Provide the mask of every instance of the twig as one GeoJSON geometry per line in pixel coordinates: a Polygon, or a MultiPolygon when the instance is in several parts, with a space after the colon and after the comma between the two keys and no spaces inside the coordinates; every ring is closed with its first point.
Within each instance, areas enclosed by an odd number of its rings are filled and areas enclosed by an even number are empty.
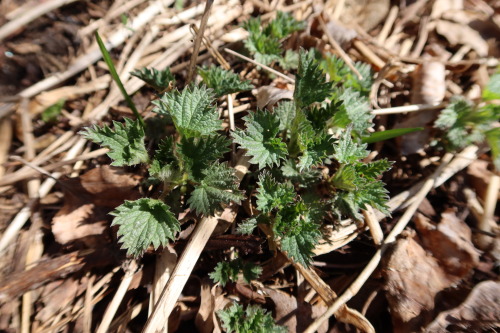
{"type": "Polygon", "coordinates": [[[422,201],[433,187],[442,170],[447,166],[453,156],[452,154],[448,153],[442,158],[442,163],[432,176],[425,181],[424,185],[415,197],[415,201],[411,204],[386,238],[382,245],[381,249],[378,250],[365,268],[358,277],[344,293],[328,308],[326,312],[315,320],[303,333],[313,333],[344,304],[357,294],[364,284],[375,270],[381,260],[383,253],[387,250],[390,243],[394,242],[397,236],[403,231],[422,201]]]}
{"type": "MultiPolygon", "coordinates": [[[[218,216],[203,217],[198,224],[180,258],[173,272],[171,277],[161,295],[151,315],[146,323],[143,333],[155,333],[163,327],[166,323],[163,318],[168,318],[175,305],[177,300],[195,265],[200,255],[218,222],[218,216]]],[[[238,165],[235,167],[237,176],[240,182],[248,170],[249,165],[249,157],[244,156],[239,159],[238,165]]]]}
{"type": "Polygon", "coordinates": [[[377,38],[377,40],[380,45],[384,45],[384,44],[395,21],[397,17],[399,10],[398,6],[393,6],[390,11],[386,19],[383,27],[377,38]]]}
{"type": "Polygon", "coordinates": [[[196,37],[193,49],[193,52],[190,64],[188,69],[188,73],[186,81],[186,85],[190,84],[194,77],[197,61],[197,59],[201,44],[202,40],[207,24],[210,13],[210,10],[214,0],[206,0],[206,4],[202,18],[201,17],[200,27],[196,37]]]}
{"type": "Polygon", "coordinates": [[[124,268],[125,274],[112,300],[108,306],[101,322],[96,332],[99,333],[104,333],[108,332],[108,329],[125,294],[126,293],[135,273],[139,269],[136,260],[132,260],[128,262],[126,268],[124,268]]]}
{"type": "Polygon", "coordinates": [[[351,70],[355,73],[357,77],[362,81],[363,77],[353,64],[352,60],[347,54],[333,37],[327,27],[321,15],[318,15],[318,20],[320,24],[330,43],[339,54],[340,56],[351,70]]]}
{"type": "MultiPolygon", "coordinates": [[[[35,204],[35,200],[31,200],[27,205],[23,207],[9,225],[3,234],[0,240],[0,253],[2,253],[18,233],[29,218],[31,214],[31,207],[35,204]]],[[[53,178],[57,179],[63,174],[57,172],[52,174],[52,178],[47,179],[42,183],[39,190],[38,197],[41,198],[47,195],[55,184],[55,180],[53,178]]],[[[78,141],[68,153],[65,158],[67,160],[73,158],[79,154],[83,148],[87,141],[83,138],[78,141]]]]}
{"type": "MultiPolygon", "coordinates": [[[[484,206],[484,212],[478,224],[478,229],[490,233],[492,229],[491,228],[491,221],[493,221],[495,210],[496,205],[498,200],[498,193],[500,186],[500,177],[497,173],[493,173],[489,182],[486,194],[484,206]]],[[[493,240],[491,237],[484,235],[478,235],[477,243],[479,247],[483,250],[487,250],[490,246],[493,240]]]]}
{"type": "Polygon", "coordinates": [[[22,15],[3,25],[0,29],[0,41],[22,27],[28,25],[28,23],[45,14],[55,9],[73,2],[78,0],[47,0],[49,1],[42,2],[26,11],[22,15]]]}
{"type": "Polygon", "coordinates": [[[295,83],[295,80],[278,71],[275,70],[268,66],[262,64],[258,62],[240,54],[232,50],[225,48],[224,47],[224,51],[238,57],[264,69],[284,79],[293,84],[295,83]]]}
{"type": "MultiPolygon", "coordinates": [[[[85,54],[77,58],[73,63],[66,71],[57,73],[35,84],[19,93],[19,96],[30,98],[45,90],[47,90],[57,85],[78,73],[88,68],[88,66],[101,59],[101,53],[96,44],[85,54]]],[[[122,44],[132,33],[133,30],[137,30],[148,23],[166,6],[172,4],[174,0],[159,0],[152,3],[133,19],[129,27],[122,27],[120,28],[108,38],[107,49],[110,50],[117,46],[122,44]]]]}
{"type": "Polygon", "coordinates": [[[440,109],[446,106],[446,103],[438,103],[434,104],[417,104],[397,107],[385,108],[378,109],[371,111],[371,113],[378,116],[378,115],[397,114],[401,113],[410,112],[424,111],[440,109]]]}
{"type": "Polygon", "coordinates": [[[365,218],[365,221],[373,238],[374,244],[378,246],[382,244],[384,236],[383,237],[383,232],[380,226],[380,224],[374,212],[372,207],[368,206],[367,205],[367,209],[362,211],[363,214],[365,218]]]}

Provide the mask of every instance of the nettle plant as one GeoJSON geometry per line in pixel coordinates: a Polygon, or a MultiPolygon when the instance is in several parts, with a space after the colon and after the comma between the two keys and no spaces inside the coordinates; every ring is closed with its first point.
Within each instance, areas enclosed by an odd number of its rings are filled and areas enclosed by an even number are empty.
{"type": "MultiPolygon", "coordinates": [[[[204,83],[188,85],[179,91],[175,86],[175,79],[169,70],[144,69],[133,73],[157,91],[158,98],[153,102],[156,117],[143,121],[139,114],[136,120],[124,119],[124,123],[113,121],[113,127],[92,125],[81,132],[84,137],[109,149],[108,155],[114,166],[138,166],[148,173],[147,184],[155,184],[161,189],[155,197],[124,202],[111,213],[114,217],[112,224],[118,226],[119,240],[129,256],[139,257],[152,245],[155,249],[175,240],[180,228],[177,214],[188,209],[200,216],[214,215],[232,202],[237,204],[249,199],[255,206],[254,215],[237,222],[237,233],[252,234],[259,228],[267,237],[271,251],[282,251],[293,261],[304,266],[311,265],[314,248],[323,237],[323,225],[345,218],[362,220],[360,211],[369,205],[388,215],[388,194],[379,176],[392,166],[386,159],[364,162],[369,153],[365,141],[373,124],[367,96],[372,81],[368,65],[355,64],[365,78],[360,81],[342,61],[332,56],[323,58],[319,52],[299,50],[293,100],[281,102],[272,109],[250,111],[243,119],[244,125],[227,135],[223,130],[216,104],[218,97],[254,88],[249,82],[242,80],[237,74],[214,66],[198,69],[204,83]],[[236,144],[250,157],[251,173],[247,174],[249,187],[240,189],[233,169],[224,160],[224,154],[230,151],[231,144],[236,144]],[[157,128],[172,123],[175,133],[157,138],[157,128]],[[155,147],[153,152],[145,147],[155,147]]],[[[252,45],[256,57],[268,41],[279,45],[292,32],[304,27],[285,14],[278,14],[278,18],[262,29],[258,20],[249,22],[250,38],[246,46],[252,45]]],[[[243,309],[237,305],[218,313],[227,330],[239,332],[258,332],[263,330],[247,330],[245,325],[268,327],[270,331],[281,331],[270,322],[270,314],[255,308],[243,309]],[[254,319],[241,322],[244,316],[254,319]]],[[[209,276],[223,286],[229,281],[237,281],[241,275],[247,283],[261,275],[261,268],[254,263],[237,258],[230,261],[220,262],[209,276]]]]}

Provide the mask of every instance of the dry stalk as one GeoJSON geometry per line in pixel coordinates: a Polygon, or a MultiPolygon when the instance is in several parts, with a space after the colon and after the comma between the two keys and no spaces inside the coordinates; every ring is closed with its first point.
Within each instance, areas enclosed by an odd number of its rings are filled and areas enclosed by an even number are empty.
{"type": "Polygon", "coordinates": [[[365,268],[357,278],[345,292],[330,306],[326,312],[315,320],[304,332],[307,333],[313,333],[321,326],[323,322],[327,320],[342,306],[358,293],[361,288],[378,266],[384,253],[388,248],[389,245],[395,241],[397,236],[403,231],[422,201],[433,187],[436,182],[438,177],[452,159],[453,155],[448,152],[442,159],[442,163],[432,176],[427,179],[422,187],[415,197],[415,199],[396,224],[383,243],[381,248],[378,250],[365,268]]]}
{"type": "Polygon", "coordinates": [[[377,116],[380,115],[397,114],[409,112],[425,111],[432,110],[440,109],[446,106],[446,103],[438,103],[434,104],[416,104],[404,106],[387,108],[379,109],[371,111],[371,113],[377,116]]]}
{"type": "Polygon", "coordinates": [[[12,33],[21,28],[28,25],[28,23],[36,19],[55,9],[73,2],[78,0],[48,0],[48,1],[37,3],[39,4],[26,10],[21,15],[0,27],[0,41],[7,37],[12,33]]]}
{"type": "Polygon", "coordinates": [[[373,239],[375,245],[378,246],[382,244],[384,236],[378,219],[371,206],[367,206],[367,209],[362,211],[363,214],[365,218],[365,221],[368,227],[373,239]]]}
{"type": "Polygon", "coordinates": [[[377,42],[381,45],[385,45],[384,44],[397,17],[399,11],[399,7],[397,6],[393,6],[390,10],[390,11],[384,23],[384,25],[377,38],[377,42]]]}
{"type": "Polygon", "coordinates": [[[261,67],[271,73],[275,74],[275,75],[280,77],[293,84],[295,83],[295,80],[278,71],[275,70],[268,66],[262,64],[254,60],[240,54],[232,50],[225,48],[224,47],[224,51],[228,53],[238,57],[255,65],[261,67]]]}
{"type": "MultiPolygon", "coordinates": [[[[203,217],[198,224],[180,258],[165,288],[162,292],[160,298],[156,304],[151,315],[146,324],[143,333],[155,333],[167,324],[163,318],[168,318],[176,303],[199,257],[218,222],[218,216],[203,217]]],[[[244,156],[240,158],[236,167],[236,175],[240,181],[247,172],[249,165],[249,157],[244,156]]]]}
{"type": "MultiPolygon", "coordinates": [[[[497,173],[493,173],[489,182],[486,194],[484,205],[484,212],[478,224],[478,229],[490,234],[492,230],[491,226],[495,224],[494,219],[495,208],[497,204],[498,200],[498,194],[500,187],[500,177],[497,173]]],[[[488,235],[480,234],[477,239],[477,243],[480,249],[485,250],[489,249],[494,239],[488,235]]]]}
{"type": "Polygon", "coordinates": [[[112,300],[108,306],[106,310],[102,320],[96,332],[99,333],[104,333],[108,332],[108,329],[125,294],[126,293],[135,273],[139,268],[135,260],[131,260],[130,262],[126,263],[126,267],[124,269],[125,274],[112,300]]]}

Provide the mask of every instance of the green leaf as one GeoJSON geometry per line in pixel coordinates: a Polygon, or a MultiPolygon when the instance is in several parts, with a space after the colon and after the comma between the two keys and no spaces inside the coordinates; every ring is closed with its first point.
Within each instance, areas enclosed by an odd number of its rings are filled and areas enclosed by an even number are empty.
{"type": "Polygon", "coordinates": [[[294,97],[295,101],[300,108],[306,107],[316,102],[321,102],[331,95],[333,87],[333,83],[326,81],[326,77],[320,68],[318,62],[315,60],[313,52],[306,52],[302,49],[299,53],[299,66],[295,84],[294,97]]]}
{"type": "Polygon", "coordinates": [[[305,114],[307,118],[311,123],[312,127],[317,131],[324,131],[329,126],[327,126],[329,122],[341,108],[343,102],[339,101],[335,101],[337,102],[332,102],[325,104],[320,107],[316,107],[316,106],[312,108],[307,110],[305,114]]]}
{"type": "Polygon", "coordinates": [[[327,158],[333,154],[333,140],[331,136],[323,132],[318,135],[311,141],[306,144],[302,150],[302,156],[299,157],[299,161],[298,166],[301,171],[309,168],[313,166],[317,166],[323,163],[327,158]]]}
{"type": "Polygon", "coordinates": [[[297,69],[298,68],[299,60],[299,56],[298,52],[288,49],[283,57],[279,59],[279,65],[285,70],[297,69]]]}
{"type": "Polygon", "coordinates": [[[283,101],[276,106],[273,110],[274,114],[276,114],[279,119],[279,130],[282,131],[292,128],[291,127],[294,119],[296,115],[296,110],[295,105],[293,101],[283,101]]]}
{"type": "Polygon", "coordinates": [[[169,68],[161,71],[154,68],[149,69],[147,68],[143,68],[140,70],[136,70],[130,73],[131,75],[136,77],[140,79],[145,82],[156,90],[160,92],[172,87],[175,85],[175,77],[171,72],[169,68]]]}
{"type": "Polygon", "coordinates": [[[256,195],[257,201],[257,206],[260,211],[264,213],[267,213],[274,209],[280,209],[285,207],[294,201],[296,195],[293,185],[286,183],[277,183],[268,172],[264,172],[259,175],[259,187],[256,195]]]}
{"type": "Polygon", "coordinates": [[[152,162],[148,170],[151,175],[165,182],[174,182],[182,176],[179,166],[178,161],[174,153],[174,137],[171,136],[164,139],[159,145],[159,149],[157,150],[152,162]]]}
{"type": "Polygon", "coordinates": [[[187,86],[182,92],[172,91],[164,94],[161,99],[153,102],[157,106],[153,111],[163,114],[170,114],[177,130],[185,137],[193,137],[211,134],[221,129],[221,125],[222,121],[218,119],[218,114],[216,108],[213,104],[214,100],[213,91],[203,86],[187,86]]]}
{"type": "Polygon", "coordinates": [[[188,202],[192,210],[199,214],[209,215],[213,215],[215,211],[221,210],[222,204],[228,204],[232,201],[239,204],[244,198],[244,196],[242,192],[238,190],[238,179],[234,174],[234,170],[230,168],[225,164],[221,164],[217,162],[212,164],[207,168],[202,171],[204,177],[192,192],[188,202]]]}
{"type": "Polygon", "coordinates": [[[249,305],[244,311],[242,306],[236,303],[224,310],[217,311],[218,316],[222,322],[223,329],[228,333],[286,333],[287,329],[284,327],[276,325],[270,313],[266,313],[265,309],[255,305],[249,305]]]}
{"type": "Polygon", "coordinates": [[[302,188],[307,188],[319,182],[321,175],[319,171],[315,169],[299,170],[298,166],[296,162],[290,159],[285,161],[280,169],[284,177],[285,177],[295,184],[302,188]]]}
{"type": "Polygon", "coordinates": [[[237,233],[243,235],[249,235],[253,233],[258,224],[258,220],[256,217],[252,217],[243,221],[238,225],[237,229],[237,233]]]}
{"type": "Polygon", "coordinates": [[[500,128],[498,127],[497,127],[485,132],[486,140],[488,143],[491,149],[492,159],[497,171],[500,171],[500,128]]]}
{"type": "Polygon", "coordinates": [[[496,100],[500,99],[500,72],[495,73],[491,76],[489,81],[482,94],[483,100],[487,101],[492,100],[496,100]]]}
{"type": "Polygon", "coordinates": [[[333,186],[338,189],[349,191],[353,191],[357,189],[356,182],[358,176],[356,170],[356,168],[352,165],[342,165],[337,171],[334,175],[331,180],[333,186]]]}
{"type": "Polygon", "coordinates": [[[52,105],[48,107],[42,112],[41,117],[42,121],[46,123],[52,122],[56,122],[57,118],[61,113],[66,100],[64,99],[60,99],[59,101],[52,105]]]}
{"type": "Polygon", "coordinates": [[[178,145],[178,152],[184,164],[184,167],[189,173],[196,181],[202,177],[202,170],[212,163],[222,157],[224,153],[230,151],[229,144],[230,146],[230,142],[226,137],[219,135],[212,135],[195,138],[182,138],[180,143],[178,145]]]}
{"type": "Polygon", "coordinates": [[[262,30],[260,18],[252,18],[243,24],[243,28],[249,32],[249,36],[244,42],[245,46],[255,58],[255,60],[264,65],[268,65],[272,62],[280,59],[282,51],[281,48],[281,44],[278,38],[274,36],[265,34],[262,30]]]}
{"type": "Polygon", "coordinates": [[[422,127],[418,127],[414,128],[401,128],[382,131],[379,132],[375,132],[371,134],[367,137],[363,137],[361,141],[368,144],[387,140],[407,134],[415,132],[424,130],[424,128],[422,127]]]}
{"type": "Polygon", "coordinates": [[[143,119],[139,112],[138,112],[134,103],[123,85],[114,65],[110,55],[97,30],[95,32],[95,37],[104,60],[110,72],[111,76],[117,85],[125,100],[127,104],[132,111],[141,126],[145,128],[145,124],[143,119]]]}
{"type": "Polygon", "coordinates": [[[302,30],[306,27],[305,22],[295,20],[293,16],[288,13],[278,11],[275,19],[269,22],[269,23],[264,30],[264,34],[272,36],[281,39],[287,37],[291,34],[296,31],[302,30]]]}
{"type": "Polygon", "coordinates": [[[372,121],[374,116],[371,112],[370,106],[367,98],[362,96],[357,92],[352,89],[345,89],[337,98],[336,102],[340,101],[341,108],[332,118],[330,126],[335,127],[345,128],[352,126],[354,132],[359,136],[364,136],[369,135],[368,129],[374,126],[372,121]]]}
{"type": "Polygon", "coordinates": [[[262,272],[262,268],[250,262],[246,262],[240,259],[241,258],[237,258],[228,262],[219,262],[216,267],[214,271],[209,274],[210,278],[216,283],[220,283],[224,287],[228,281],[237,282],[239,273],[242,273],[244,281],[248,283],[258,278],[262,272]]]}
{"type": "Polygon", "coordinates": [[[321,237],[321,232],[319,231],[320,221],[314,221],[311,217],[318,218],[316,214],[311,216],[310,208],[304,202],[298,202],[284,208],[277,212],[273,227],[273,231],[276,237],[280,238],[280,249],[285,252],[289,258],[307,267],[312,262],[313,250],[321,237]]]}
{"type": "Polygon", "coordinates": [[[370,153],[366,150],[367,144],[358,144],[354,142],[351,136],[351,130],[349,129],[344,131],[338,141],[334,145],[334,156],[339,163],[352,163],[357,161],[366,157],[370,153]]]}
{"type": "Polygon", "coordinates": [[[245,131],[238,129],[232,133],[235,142],[241,145],[242,148],[247,150],[247,156],[252,156],[249,163],[258,164],[260,169],[274,164],[278,165],[280,160],[285,158],[287,153],[286,144],[277,135],[279,132],[279,126],[280,122],[277,116],[268,112],[258,110],[243,118],[247,127],[245,131]]]}
{"type": "Polygon", "coordinates": [[[138,257],[152,244],[156,250],[160,245],[164,246],[170,241],[174,241],[176,233],[180,231],[180,223],[170,211],[170,207],[159,200],[144,198],[134,201],[126,201],[110,214],[115,216],[112,225],[119,225],[118,231],[119,241],[123,243],[122,248],[128,249],[126,254],[138,257]]]}
{"type": "Polygon", "coordinates": [[[382,160],[373,161],[369,163],[360,163],[356,165],[356,170],[362,177],[370,179],[375,180],[385,172],[389,170],[394,162],[389,161],[386,159],[380,159],[382,160]]]}
{"type": "Polygon", "coordinates": [[[106,154],[114,161],[110,164],[114,166],[133,165],[148,162],[149,158],[144,143],[144,129],[139,120],[134,121],[124,117],[125,123],[122,124],[113,120],[114,131],[106,125],[101,128],[95,125],[92,127],[88,127],[83,131],[79,132],[86,138],[104,147],[108,147],[111,151],[106,154]]]}
{"type": "Polygon", "coordinates": [[[211,65],[213,66],[200,68],[199,67],[198,72],[207,86],[210,88],[214,89],[215,95],[218,97],[238,92],[245,91],[255,88],[248,80],[241,80],[239,76],[231,71],[225,70],[223,68],[211,65]]]}
{"type": "Polygon", "coordinates": [[[342,59],[334,55],[325,57],[325,59],[321,61],[321,68],[330,76],[330,81],[335,83],[341,89],[348,89],[350,88],[358,92],[363,96],[368,96],[370,92],[373,82],[370,65],[365,63],[357,62],[353,65],[364,79],[359,79],[357,75],[350,69],[342,59]]]}

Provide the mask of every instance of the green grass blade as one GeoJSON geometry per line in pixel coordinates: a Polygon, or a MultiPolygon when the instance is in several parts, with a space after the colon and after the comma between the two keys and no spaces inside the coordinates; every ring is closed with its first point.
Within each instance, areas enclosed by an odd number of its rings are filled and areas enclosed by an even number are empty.
{"type": "Polygon", "coordinates": [[[417,127],[415,128],[407,128],[393,129],[384,131],[376,132],[372,134],[368,137],[364,137],[362,140],[363,143],[368,143],[368,144],[377,142],[391,139],[400,136],[414,132],[423,130],[425,128],[421,127],[417,127]]]}
{"type": "Polygon", "coordinates": [[[111,76],[118,86],[128,105],[131,109],[136,117],[144,128],[145,124],[142,117],[139,113],[136,107],[131,98],[126,91],[120,79],[109,53],[106,48],[98,32],[96,30],[95,36],[101,52],[110,72],[111,76]]]}

